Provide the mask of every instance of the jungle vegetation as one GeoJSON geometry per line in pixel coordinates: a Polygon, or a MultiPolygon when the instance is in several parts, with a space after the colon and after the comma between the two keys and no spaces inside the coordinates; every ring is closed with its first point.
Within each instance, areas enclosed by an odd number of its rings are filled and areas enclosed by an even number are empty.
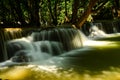
{"type": "Polygon", "coordinates": [[[59,25],[68,23],[69,24],[74,24],[78,28],[82,27],[85,22],[87,21],[104,20],[112,20],[119,19],[120,15],[120,0],[1,0],[0,3],[0,26],[3,27],[9,26],[10,27],[23,26],[21,27],[30,26],[36,26],[36,27],[52,25],[59,25]]]}

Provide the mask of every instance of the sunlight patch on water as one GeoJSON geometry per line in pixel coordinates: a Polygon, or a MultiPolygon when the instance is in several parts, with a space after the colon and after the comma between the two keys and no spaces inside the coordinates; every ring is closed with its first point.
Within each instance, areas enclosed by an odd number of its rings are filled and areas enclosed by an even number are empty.
{"type": "Polygon", "coordinates": [[[52,73],[57,71],[58,69],[55,65],[51,66],[41,66],[31,65],[26,66],[29,68],[33,68],[35,71],[44,70],[49,72],[53,72],[52,73]]]}
{"type": "Polygon", "coordinates": [[[20,28],[5,28],[5,31],[10,32],[15,32],[22,31],[22,29],[20,28]]]}
{"type": "Polygon", "coordinates": [[[7,68],[3,70],[0,71],[1,73],[0,74],[0,78],[3,79],[17,80],[20,79],[18,80],[22,79],[21,80],[25,78],[26,76],[26,74],[27,76],[30,71],[29,70],[22,67],[16,67],[14,68],[7,68]]]}
{"type": "Polygon", "coordinates": [[[75,72],[72,70],[57,71],[57,70],[56,66],[39,66],[33,65],[29,65],[27,66],[16,66],[8,68],[2,69],[0,69],[0,78],[2,79],[17,80],[120,80],[120,68],[113,68],[110,70],[103,70],[99,72],[97,72],[93,74],[93,72],[91,71],[87,71],[80,73],[75,72]]]}
{"type": "Polygon", "coordinates": [[[112,48],[115,47],[119,47],[120,42],[115,41],[117,42],[109,41],[95,41],[89,40],[83,43],[85,44],[82,45],[86,46],[90,46],[99,47],[109,48],[108,47],[112,48]]]}

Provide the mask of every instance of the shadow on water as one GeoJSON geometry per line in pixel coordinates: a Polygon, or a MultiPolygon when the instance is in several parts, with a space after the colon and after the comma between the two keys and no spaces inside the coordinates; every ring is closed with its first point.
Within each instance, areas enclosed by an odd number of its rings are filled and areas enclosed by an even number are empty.
{"type": "Polygon", "coordinates": [[[111,68],[112,67],[119,67],[120,63],[119,61],[120,61],[119,55],[120,56],[118,49],[107,50],[103,50],[91,48],[88,47],[88,48],[79,49],[68,52],[59,56],[60,57],[55,57],[43,63],[44,65],[48,64],[46,65],[56,65],[61,67],[62,65],[63,69],[68,69],[68,70],[72,68],[74,70],[77,72],[81,72],[80,73],[85,71],[87,70],[93,72],[91,73],[98,72],[103,70],[107,70],[111,68]]]}
{"type": "Polygon", "coordinates": [[[109,34],[109,36],[107,37],[97,38],[93,40],[102,41],[120,41],[120,34],[109,34]]]}

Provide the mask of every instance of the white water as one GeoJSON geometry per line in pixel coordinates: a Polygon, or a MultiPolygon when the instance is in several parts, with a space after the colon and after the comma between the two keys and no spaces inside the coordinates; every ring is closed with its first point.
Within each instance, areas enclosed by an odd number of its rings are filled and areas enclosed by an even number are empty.
{"type": "Polygon", "coordinates": [[[7,42],[6,44],[7,49],[7,53],[8,59],[9,59],[14,56],[19,56],[15,54],[25,54],[25,56],[31,56],[31,60],[27,60],[27,62],[31,61],[32,59],[32,62],[38,62],[38,63],[48,59],[54,56],[57,56],[66,52],[72,50],[83,47],[83,43],[87,40],[88,40],[85,35],[81,33],[80,30],[72,28],[54,28],[52,29],[42,30],[39,32],[33,32],[32,34],[27,37],[22,38],[18,39],[15,39],[7,42]]]}
{"type": "Polygon", "coordinates": [[[34,42],[38,41],[42,41],[46,40],[50,41],[54,41],[62,43],[63,46],[66,51],[69,51],[74,49],[79,48],[83,46],[82,43],[87,40],[86,36],[83,34],[82,34],[80,30],[72,28],[66,28],[68,29],[64,28],[52,28],[54,29],[43,30],[39,32],[33,32],[30,36],[33,38],[31,40],[34,42]]]}

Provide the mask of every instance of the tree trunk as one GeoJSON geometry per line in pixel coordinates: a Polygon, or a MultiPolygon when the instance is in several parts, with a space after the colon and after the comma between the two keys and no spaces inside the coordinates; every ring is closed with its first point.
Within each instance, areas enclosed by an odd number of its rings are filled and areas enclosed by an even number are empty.
{"type": "Polygon", "coordinates": [[[25,25],[26,24],[23,12],[22,11],[20,4],[20,0],[16,0],[18,1],[15,0],[15,4],[14,6],[16,7],[14,7],[16,14],[17,12],[18,17],[18,21],[22,22],[21,23],[21,25],[25,25]],[[18,6],[15,6],[16,5],[18,6]]]}
{"type": "Polygon", "coordinates": [[[114,9],[114,17],[116,17],[117,19],[118,15],[119,4],[119,0],[114,0],[114,5],[113,3],[114,7],[113,5],[114,9]]]}
{"type": "Polygon", "coordinates": [[[65,0],[65,16],[67,16],[67,0],[65,0]]]}
{"type": "Polygon", "coordinates": [[[54,11],[54,20],[53,21],[54,25],[57,25],[58,24],[57,17],[57,10],[58,0],[55,0],[55,4],[54,11]]]}
{"type": "Polygon", "coordinates": [[[78,8],[79,4],[79,0],[74,0],[72,8],[72,17],[71,21],[74,25],[76,23],[77,19],[78,8]]]}
{"type": "Polygon", "coordinates": [[[51,0],[48,0],[48,8],[50,12],[50,15],[52,19],[52,23],[55,25],[57,25],[58,24],[57,19],[57,10],[58,0],[55,0],[54,13],[52,10],[51,0]]]}
{"type": "Polygon", "coordinates": [[[33,26],[37,26],[35,27],[40,26],[39,12],[39,3],[42,1],[38,0],[29,0],[28,2],[28,6],[25,7],[28,7],[30,18],[30,25],[33,26]]]}
{"type": "Polygon", "coordinates": [[[40,0],[33,0],[35,1],[34,6],[34,15],[33,13],[34,17],[34,21],[36,25],[36,26],[40,26],[40,22],[39,13],[39,6],[40,0]]]}
{"type": "Polygon", "coordinates": [[[68,12],[67,7],[67,0],[65,0],[65,23],[69,23],[70,21],[68,17],[68,13],[67,10],[68,12]]]}
{"type": "Polygon", "coordinates": [[[114,0],[115,2],[116,7],[118,10],[120,6],[119,5],[119,0],[114,0]]]}
{"type": "Polygon", "coordinates": [[[50,0],[46,0],[48,1],[48,8],[50,12],[50,15],[53,21],[54,21],[54,16],[52,11],[51,2],[50,0]]]}
{"type": "Polygon", "coordinates": [[[77,23],[76,24],[77,29],[78,28],[82,27],[85,22],[90,14],[92,13],[92,7],[94,7],[94,5],[95,5],[97,1],[100,1],[98,0],[90,0],[89,4],[86,10],[80,18],[79,18],[77,23]]]}
{"type": "Polygon", "coordinates": [[[5,12],[5,7],[2,1],[1,2],[0,12],[1,14],[1,21],[4,23],[6,23],[6,18],[5,15],[6,17],[5,12]]]}

